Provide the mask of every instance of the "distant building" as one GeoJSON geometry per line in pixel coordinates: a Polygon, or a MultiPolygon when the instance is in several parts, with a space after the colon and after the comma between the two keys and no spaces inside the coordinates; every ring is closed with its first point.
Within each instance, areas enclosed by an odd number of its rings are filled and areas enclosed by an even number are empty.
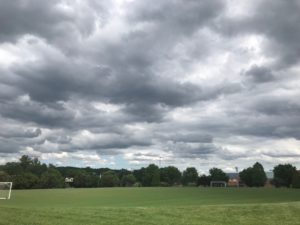
{"type": "Polygon", "coordinates": [[[66,183],[73,183],[74,182],[74,178],[70,177],[66,177],[65,180],[66,183]]]}
{"type": "Polygon", "coordinates": [[[239,173],[226,173],[226,174],[229,178],[227,185],[227,186],[232,187],[236,187],[240,185],[239,173]]]}

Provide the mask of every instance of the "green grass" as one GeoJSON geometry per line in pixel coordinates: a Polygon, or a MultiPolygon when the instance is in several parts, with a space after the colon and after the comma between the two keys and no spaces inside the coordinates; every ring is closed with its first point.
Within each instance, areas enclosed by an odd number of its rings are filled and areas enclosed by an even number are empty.
{"type": "Polygon", "coordinates": [[[292,189],[251,188],[137,188],[109,188],[105,189],[65,189],[43,190],[27,190],[13,191],[11,200],[0,200],[0,225],[92,225],[96,224],[111,225],[133,225],[137,224],[146,225],[150,224],[161,225],[184,225],[203,224],[207,225],[218,224],[226,224],[230,225],[239,224],[300,224],[300,190],[292,189]]]}

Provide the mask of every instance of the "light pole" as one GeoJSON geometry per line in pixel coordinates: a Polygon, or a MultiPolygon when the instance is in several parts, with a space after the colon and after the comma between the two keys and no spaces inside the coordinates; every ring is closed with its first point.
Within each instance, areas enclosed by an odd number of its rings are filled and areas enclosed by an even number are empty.
{"type": "Polygon", "coordinates": [[[239,172],[237,171],[239,171],[237,166],[236,168],[235,166],[235,168],[237,175],[237,187],[239,187],[239,172]]]}

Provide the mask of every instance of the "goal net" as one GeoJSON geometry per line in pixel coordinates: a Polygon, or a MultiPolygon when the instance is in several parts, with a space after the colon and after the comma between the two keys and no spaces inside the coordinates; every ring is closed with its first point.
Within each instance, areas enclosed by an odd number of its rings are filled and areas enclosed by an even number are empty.
{"type": "Polygon", "coordinates": [[[210,184],[211,187],[227,187],[227,183],[224,181],[211,181],[210,184]]]}
{"type": "Polygon", "coordinates": [[[12,182],[0,182],[0,199],[10,199],[11,195],[12,186],[12,182]]]}

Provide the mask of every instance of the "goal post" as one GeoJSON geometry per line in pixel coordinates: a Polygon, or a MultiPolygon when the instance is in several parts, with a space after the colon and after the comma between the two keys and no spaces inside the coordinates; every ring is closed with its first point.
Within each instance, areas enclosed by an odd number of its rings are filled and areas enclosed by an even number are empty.
{"type": "Polygon", "coordinates": [[[12,184],[14,183],[10,182],[0,182],[0,200],[8,200],[11,198],[12,184]]]}
{"type": "Polygon", "coordinates": [[[227,182],[223,181],[211,181],[210,183],[210,187],[227,187],[227,182]]]}

